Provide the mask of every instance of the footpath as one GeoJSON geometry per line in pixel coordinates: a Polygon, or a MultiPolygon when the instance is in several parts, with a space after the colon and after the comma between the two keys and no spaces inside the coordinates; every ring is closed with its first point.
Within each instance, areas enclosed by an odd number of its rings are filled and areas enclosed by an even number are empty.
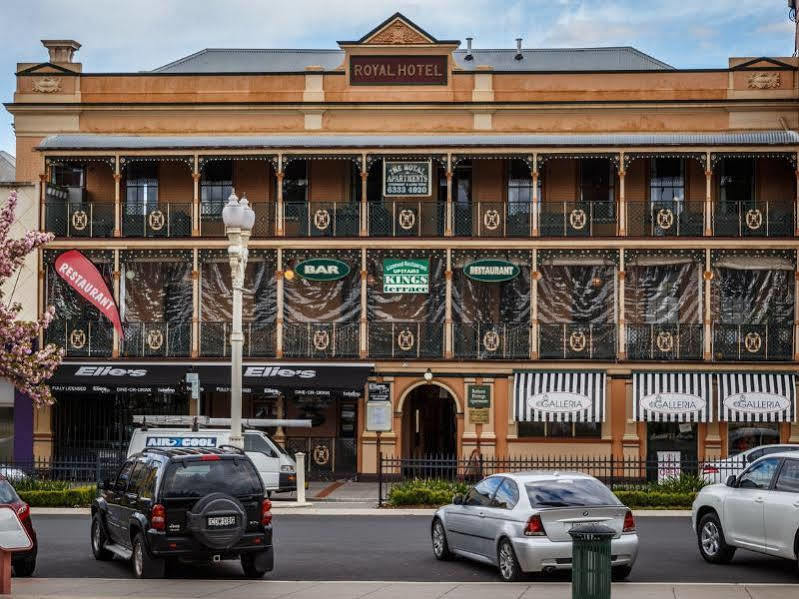
{"type": "MultiPolygon", "coordinates": [[[[571,593],[570,583],[449,583],[383,582],[332,582],[217,580],[130,580],[108,579],[14,579],[11,596],[15,598],[57,597],[61,599],[82,598],[140,597],[150,599],[221,597],[232,599],[435,599],[442,598],[479,599],[570,599],[571,593]]],[[[612,599],[783,599],[796,596],[797,585],[617,583],[612,586],[612,599]]]]}

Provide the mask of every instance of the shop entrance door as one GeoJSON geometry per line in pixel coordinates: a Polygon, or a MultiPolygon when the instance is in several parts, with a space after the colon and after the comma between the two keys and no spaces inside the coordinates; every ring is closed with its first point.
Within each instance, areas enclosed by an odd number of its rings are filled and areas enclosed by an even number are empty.
{"type": "Polygon", "coordinates": [[[693,423],[661,422],[647,422],[647,479],[655,481],[661,478],[676,477],[683,473],[690,474],[697,474],[697,425],[693,423]]]}
{"type": "Polygon", "coordinates": [[[406,432],[406,456],[417,458],[453,458],[457,450],[457,439],[456,411],[454,399],[445,389],[436,385],[424,385],[414,389],[406,400],[403,418],[403,427],[406,432]]]}

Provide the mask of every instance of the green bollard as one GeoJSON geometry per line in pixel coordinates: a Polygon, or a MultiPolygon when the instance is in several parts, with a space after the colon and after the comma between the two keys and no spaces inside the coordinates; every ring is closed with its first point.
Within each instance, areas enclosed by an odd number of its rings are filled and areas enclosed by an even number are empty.
{"type": "Polygon", "coordinates": [[[616,535],[615,531],[604,525],[596,523],[589,523],[573,527],[569,532],[573,540],[572,569],[572,599],[611,599],[611,539],[616,535]]]}

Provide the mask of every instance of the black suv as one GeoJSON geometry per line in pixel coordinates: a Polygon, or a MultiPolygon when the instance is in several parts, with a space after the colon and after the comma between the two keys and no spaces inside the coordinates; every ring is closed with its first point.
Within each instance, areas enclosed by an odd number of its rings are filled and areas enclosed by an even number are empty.
{"type": "Polygon", "coordinates": [[[167,562],[208,562],[226,559],[240,559],[246,577],[259,578],[273,569],[274,557],[272,542],[271,503],[266,497],[260,476],[249,458],[238,448],[224,447],[216,449],[149,449],[131,456],[121,468],[115,480],[103,482],[92,505],[91,542],[95,559],[106,560],[115,555],[132,560],[136,578],[156,578],[164,575],[167,562]]]}

